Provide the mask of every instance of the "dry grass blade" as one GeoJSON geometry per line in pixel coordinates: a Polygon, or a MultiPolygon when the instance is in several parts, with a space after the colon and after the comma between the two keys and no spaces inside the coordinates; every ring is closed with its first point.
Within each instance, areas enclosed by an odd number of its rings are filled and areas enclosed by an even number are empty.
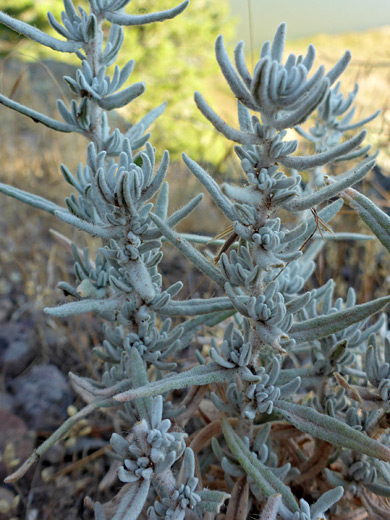
{"type": "Polygon", "coordinates": [[[225,480],[221,479],[216,479],[214,480],[206,480],[205,479],[204,484],[206,488],[212,490],[225,491],[230,492],[230,489],[226,483],[225,480]]]}
{"type": "Polygon", "coordinates": [[[332,450],[332,445],[324,441],[320,441],[316,446],[316,448],[312,458],[300,466],[301,473],[294,478],[294,483],[301,483],[305,482],[309,480],[313,480],[322,470],[326,465],[330,454],[332,450]]]}
{"type": "Polygon", "coordinates": [[[190,390],[183,401],[182,404],[186,409],[181,415],[177,417],[176,422],[182,426],[184,426],[189,419],[195,414],[198,409],[200,404],[202,401],[208,390],[208,386],[193,386],[190,390]]]}
{"type": "MultiPolygon", "coordinates": [[[[303,251],[306,246],[310,241],[318,230],[320,234],[323,241],[324,237],[322,233],[321,226],[327,231],[335,235],[334,231],[327,224],[318,214],[315,208],[311,208],[311,212],[313,215],[316,225],[314,230],[299,249],[299,251],[303,251]]],[[[286,264],[279,272],[274,278],[275,281],[280,275],[287,267],[291,262],[287,262],[286,264]]]]}
{"type": "Polygon", "coordinates": [[[236,482],[233,488],[229,502],[226,514],[226,520],[246,520],[247,516],[249,496],[249,487],[246,476],[241,476],[236,482]]]}
{"type": "Polygon", "coordinates": [[[211,244],[214,241],[224,237],[228,234],[233,232],[233,225],[229,226],[223,231],[219,234],[213,237],[207,244],[211,244]]]}
{"type": "Polygon", "coordinates": [[[377,496],[369,492],[363,488],[361,494],[361,498],[364,505],[367,510],[370,520],[388,520],[390,517],[390,501],[388,498],[377,496]]]}
{"type": "Polygon", "coordinates": [[[191,441],[190,448],[196,453],[207,447],[211,442],[212,438],[216,437],[220,435],[222,431],[222,427],[219,419],[218,421],[214,421],[206,426],[198,432],[196,434],[191,441]]]}
{"type": "Polygon", "coordinates": [[[53,481],[59,477],[73,472],[74,471],[82,468],[86,466],[90,462],[99,458],[103,455],[108,451],[112,451],[111,445],[107,445],[97,450],[91,454],[67,466],[51,476],[51,480],[53,481]]]}
{"type": "MultiPolygon", "coordinates": [[[[315,208],[311,208],[311,213],[312,213],[316,223],[316,227],[315,231],[317,231],[318,230],[322,238],[323,239],[324,239],[321,228],[322,227],[327,231],[335,235],[335,234],[332,229],[318,214],[315,208]]],[[[310,238],[312,237],[314,233],[310,236],[310,238]]]]}
{"type": "Polygon", "coordinates": [[[24,74],[24,70],[17,78],[11,89],[11,90],[8,96],[10,98],[8,99],[13,99],[22,81],[23,76],[24,74]]]}
{"type": "MultiPolygon", "coordinates": [[[[222,253],[226,251],[234,242],[237,237],[236,233],[232,233],[232,235],[227,239],[225,243],[220,249],[215,257],[213,261],[215,266],[218,262],[222,253]],[[232,240],[233,235],[235,237],[233,241],[232,240]]],[[[215,240],[222,238],[233,230],[233,226],[229,226],[228,228],[223,231],[219,234],[213,237],[210,241],[206,243],[206,245],[211,243],[215,240]]],[[[186,298],[187,299],[191,298],[191,297],[197,290],[201,285],[207,278],[207,275],[204,275],[202,278],[186,298]]]]}
{"type": "Polygon", "coordinates": [[[223,253],[224,253],[233,245],[236,240],[238,236],[234,231],[226,240],[225,242],[220,249],[214,259],[214,264],[218,263],[223,253]]]}

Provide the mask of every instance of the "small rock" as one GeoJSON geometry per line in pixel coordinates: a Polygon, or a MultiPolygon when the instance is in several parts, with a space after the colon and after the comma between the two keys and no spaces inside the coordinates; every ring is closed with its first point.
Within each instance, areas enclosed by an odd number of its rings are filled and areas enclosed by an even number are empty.
{"type": "MultiPolygon", "coordinates": [[[[0,297],[0,324],[4,324],[2,323],[8,320],[7,319],[11,313],[13,308],[12,301],[11,303],[10,299],[8,295],[4,297],[0,297]]],[[[0,294],[2,291],[0,287],[0,289],[0,294]]]]}
{"type": "Polygon", "coordinates": [[[29,510],[27,514],[27,520],[37,520],[39,512],[38,509],[32,509],[34,510],[29,510]]]}
{"type": "Polygon", "coordinates": [[[12,411],[14,407],[14,401],[13,396],[5,392],[0,392],[0,411],[12,411]]]}
{"type": "Polygon", "coordinates": [[[33,351],[31,347],[31,342],[33,330],[33,323],[30,319],[19,322],[11,322],[0,325],[0,361],[4,368],[5,373],[10,376],[15,376],[23,372],[28,366],[32,360],[34,355],[33,351]]]}
{"type": "Polygon", "coordinates": [[[16,495],[11,490],[4,486],[0,486],[0,520],[6,520],[10,519],[10,515],[14,513],[18,506],[19,501],[20,497],[16,495]]]}
{"type": "Polygon", "coordinates": [[[56,443],[44,454],[43,459],[46,462],[50,463],[52,466],[59,463],[64,460],[65,452],[66,451],[64,446],[63,443],[56,443]]]}
{"type": "Polygon", "coordinates": [[[3,357],[3,362],[5,370],[8,375],[15,376],[21,373],[28,365],[33,358],[33,354],[30,347],[28,343],[24,341],[17,340],[12,343],[9,346],[6,350],[3,357]]]}
{"type": "Polygon", "coordinates": [[[28,373],[15,379],[11,384],[18,411],[31,429],[53,429],[60,423],[67,418],[67,407],[72,401],[70,386],[61,371],[55,365],[44,364],[34,366],[28,373]]]}
{"type": "Polygon", "coordinates": [[[13,471],[33,453],[35,437],[33,432],[29,431],[22,419],[11,413],[4,410],[0,410],[0,451],[1,455],[0,470],[0,481],[3,481],[6,476],[13,471]]]}

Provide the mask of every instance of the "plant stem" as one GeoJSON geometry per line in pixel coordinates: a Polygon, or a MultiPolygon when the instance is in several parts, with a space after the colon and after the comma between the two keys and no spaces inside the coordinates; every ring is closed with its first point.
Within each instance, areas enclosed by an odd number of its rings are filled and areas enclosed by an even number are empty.
{"type": "MultiPolygon", "coordinates": [[[[93,76],[97,77],[101,64],[103,40],[102,19],[98,14],[93,12],[91,7],[91,14],[95,14],[97,20],[95,36],[86,48],[86,54],[88,62],[92,70],[93,76]]],[[[102,122],[102,110],[95,99],[91,99],[90,102],[91,107],[90,111],[91,115],[91,120],[90,129],[91,139],[96,146],[98,152],[102,151],[103,147],[102,122]]]]}

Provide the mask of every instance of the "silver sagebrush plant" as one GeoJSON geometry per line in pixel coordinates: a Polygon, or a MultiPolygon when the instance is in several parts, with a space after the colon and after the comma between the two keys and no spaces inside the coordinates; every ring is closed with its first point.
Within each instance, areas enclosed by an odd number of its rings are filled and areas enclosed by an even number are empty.
{"type": "Polygon", "coordinates": [[[48,315],[60,318],[93,312],[106,321],[103,344],[95,352],[104,367],[100,382],[71,374],[72,384],[88,404],[63,424],[6,482],[15,481],[79,420],[96,410],[115,409],[121,431],[112,435],[111,445],[120,465],[117,476],[124,486],[114,502],[94,506],[97,520],[171,519],[242,520],[259,513],[262,520],[318,520],[343,497],[356,495],[370,513],[387,515],[375,501],[375,495],[390,497],[390,440],[387,434],[390,399],[390,346],[384,315],[372,322],[371,316],[383,310],[390,301],[390,296],[358,305],[352,287],[345,300],[335,297],[333,280],[308,292],[304,287],[316,267],[314,261],[326,240],[365,240],[373,236],[329,232],[327,224],[346,202],[352,206],[386,247],[390,249],[390,220],[375,204],[351,187],[367,175],[375,163],[363,144],[365,130],[345,140],[343,136],[376,116],[352,124],[355,91],[344,100],[335,83],[350,62],[348,51],[327,73],[322,65],[311,75],[315,57],[314,46],[309,46],[306,56],[289,55],[283,63],[285,24],[280,24],[272,43],[266,42],[252,74],[246,66],[242,42],[235,49],[235,67],[227,54],[222,37],[217,38],[216,53],[219,66],[237,100],[239,129],[225,123],[198,92],[194,97],[199,109],[217,130],[234,143],[246,181],[246,185],[217,184],[203,168],[184,153],[183,160],[232,224],[214,262],[193,244],[209,242],[209,237],[178,234],[173,228],[201,202],[201,194],[168,217],[168,184],[164,182],[169,160],[166,150],[158,167],[147,129],[165,108],[160,105],[125,133],[109,129],[107,113],[131,103],[146,90],[142,82],[125,87],[135,64],[131,59],[122,69],[113,66],[124,38],[124,27],[164,21],[185,11],[187,0],[171,10],[148,14],[126,14],[124,10],[131,0],[89,0],[89,13],[65,0],[61,24],[49,13],[49,22],[63,39],[55,38],[0,12],[0,23],[57,52],[75,53],[82,63],[74,78],[64,78],[76,98],[69,105],[58,99],[59,121],[0,95],[0,103],[60,132],[79,132],[88,139],[85,166],[81,162],[75,174],[61,164],[62,175],[74,190],[63,207],[29,193],[0,183],[1,192],[48,212],[101,241],[95,260],[74,244],[76,284],[59,283],[69,300],[61,306],[44,310],[48,315]],[[169,240],[192,264],[224,291],[225,296],[180,301],[177,296],[183,286],[180,280],[165,289],[159,270],[162,240],[169,240]],[[201,326],[215,327],[226,320],[223,341],[212,338],[211,350],[198,352],[195,365],[184,352],[201,326]],[[288,139],[287,129],[294,129],[315,146],[312,155],[297,155],[298,141],[288,139]],[[211,422],[188,423],[205,400],[215,410],[211,422]],[[337,176],[330,175],[327,166],[352,164],[337,176]],[[315,126],[306,131],[301,125],[317,111],[315,126]],[[177,389],[189,389],[183,399],[172,394],[177,389]],[[296,497],[297,486],[303,486],[305,499],[296,497]],[[309,181],[302,184],[301,171],[308,172],[309,181]],[[107,37],[102,24],[110,24],[107,37]]]}

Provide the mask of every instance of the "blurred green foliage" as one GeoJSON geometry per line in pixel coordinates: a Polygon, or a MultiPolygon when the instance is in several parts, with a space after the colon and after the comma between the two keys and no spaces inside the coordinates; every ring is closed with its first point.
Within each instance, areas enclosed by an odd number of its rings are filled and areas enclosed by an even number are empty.
{"type": "MultiPolygon", "coordinates": [[[[198,111],[192,99],[194,91],[208,92],[207,97],[213,105],[221,107],[220,100],[224,86],[218,86],[221,75],[214,54],[214,43],[218,34],[223,33],[226,40],[230,39],[234,32],[235,22],[230,15],[228,0],[194,0],[183,15],[165,24],[157,23],[145,26],[126,28],[126,39],[117,63],[122,67],[130,58],[135,60],[136,66],[131,78],[132,82],[143,80],[146,84],[146,93],[127,108],[122,110],[121,114],[128,124],[136,123],[146,112],[164,102],[168,102],[165,114],[154,124],[152,142],[159,150],[168,149],[173,160],[179,160],[183,151],[196,158],[212,164],[220,170],[224,170],[224,160],[231,148],[224,138],[218,135],[198,111]]],[[[0,0],[0,9],[11,15],[30,23],[51,34],[57,35],[47,22],[46,13],[49,9],[60,21],[60,14],[63,8],[62,0],[14,0],[11,5],[10,0],[0,0]]],[[[47,59],[56,59],[57,54],[20,37],[4,26],[0,26],[0,53],[4,56],[12,52],[13,57],[26,60],[47,59]]],[[[156,2],[152,0],[139,0],[129,7],[128,12],[137,13],[156,11],[156,2]]],[[[172,7],[179,2],[172,0],[160,0],[158,4],[158,10],[172,7]]],[[[69,63],[76,65],[73,56],[69,56],[69,63]]],[[[83,0],[73,2],[77,5],[86,5],[83,0]]]]}
{"type": "MultiPolygon", "coordinates": [[[[45,28],[47,24],[45,11],[41,7],[41,2],[38,2],[39,9],[37,3],[31,0],[15,0],[11,3],[7,0],[0,0],[0,9],[9,15],[15,17],[31,24],[41,29],[45,28]]],[[[6,26],[1,26],[0,30],[1,40],[4,42],[10,42],[13,44],[20,38],[17,34],[6,26]]],[[[4,53],[4,45],[2,45],[2,53],[4,53]]]]}

